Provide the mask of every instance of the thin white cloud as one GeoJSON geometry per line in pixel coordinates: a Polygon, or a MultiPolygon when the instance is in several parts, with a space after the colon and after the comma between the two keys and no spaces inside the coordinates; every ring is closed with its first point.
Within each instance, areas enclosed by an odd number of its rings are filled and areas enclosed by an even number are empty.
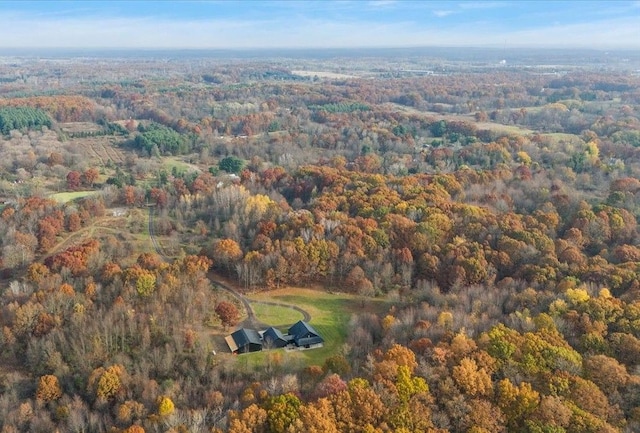
{"type": "Polygon", "coordinates": [[[199,20],[181,21],[165,18],[116,18],[92,17],[74,18],[68,17],[36,18],[0,12],[0,47],[121,48],[309,48],[422,46],[454,46],[503,47],[506,42],[508,48],[523,47],[595,48],[607,49],[620,48],[640,49],[640,27],[636,16],[582,24],[553,25],[527,30],[499,30],[491,23],[462,23],[456,26],[442,27],[438,19],[431,22],[396,22],[387,24],[353,19],[340,21],[336,20],[302,18],[295,20],[286,19],[260,20],[199,20]]]}
{"type": "Polygon", "coordinates": [[[475,10],[482,10],[500,8],[506,7],[510,4],[506,2],[494,2],[472,1],[470,2],[463,2],[455,4],[455,9],[437,9],[432,11],[433,15],[439,18],[446,17],[455,14],[464,13],[468,13],[475,10]]]}
{"type": "Polygon", "coordinates": [[[371,7],[376,8],[387,8],[391,6],[395,6],[398,3],[397,0],[371,0],[373,1],[369,1],[368,5],[371,7]]]}
{"type": "Polygon", "coordinates": [[[460,9],[472,10],[477,9],[475,10],[482,9],[490,9],[501,8],[510,6],[510,2],[502,1],[471,1],[469,2],[462,2],[457,5],[460,9]]]}
{"type": "Polygon", "coordinates": [[[454,11],[450,10],[436,10],[432,12],[436,17],[441,18],[449,16],[455,13],[454,11]]]}

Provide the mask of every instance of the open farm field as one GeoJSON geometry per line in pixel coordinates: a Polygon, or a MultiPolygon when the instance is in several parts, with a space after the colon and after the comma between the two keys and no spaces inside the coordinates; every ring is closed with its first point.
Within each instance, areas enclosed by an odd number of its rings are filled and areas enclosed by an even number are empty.
{"type": "Polygon", "coordinates": [[[480,131],[484,129],[492,131],[503,134],[525,136],[533,134],[534,132],[533,130],[525,128],[515,125],[506,125],[498,123],[492,122],[473,122],[480,131]]]}
{"type": "Polygon", "coordinates": [[[162,164],[164,169],[170,173],[174,172],[176,171],[180,173],[195,172],[201,172],[201,168],[197,165],[186,162],[182,159],[177,157],[167,157],[162,159],[162,164]]]}
{"type": "Polygon", "coordinates": [[[61,131],[65,133],[71,134],[84,133],[97,133],[102,131],[104,129],[99,125],[92,122],[67,122],[63,123],[59,123],[58,125],[61,131]]]}
{"type": "Polygon", "coordinates": [[[409,113],[437,121],[442,120],[449,122],[467,122],[476,126],[478,130],[488,130],[503,134],[516,135],[529,135],[535,132],[533,130],[516,125],[506,125],[495,122],[477,122],[474,116],[467,114],[450,114],[439,112],[418,110],[414,108],[392,103],[383,104],[381,105],[392,111],[397,111],[409,113]]]}
{"type": "Polygon", "coordinates": [[[74,200],[99,193],[96,191],[75,191],[73,192],[63,192],[52,194],[50,198],[57,201],[61,203],[67,203],[74,200]]]}
{"type": "Polygon", "coordinates": [[[99,166],[105,166],[111,162],[121,164],[125,162],[126,152],[121,149],[117,146],[118,139],[111,136],[99,136],[95,137],[70,138],[65,144],[77,148],[95,164],[99,166]]]}
{"type": "Polygon", "coordinates": [[[302,77],[314,77],[330,79],[348,79],[357,78],[355,75],[340,73],[329,72],[323,71],[292,70],[291,73],[302,77]]]}
{"type": "Polygon", "coordinates": [[[574,134],[562,133],[548,133],[543,135],[542,133],[543,137],[547,137],[557,144],[563,143],[567,143],[578,144],[583,143],[582,138],[574,134]]]}

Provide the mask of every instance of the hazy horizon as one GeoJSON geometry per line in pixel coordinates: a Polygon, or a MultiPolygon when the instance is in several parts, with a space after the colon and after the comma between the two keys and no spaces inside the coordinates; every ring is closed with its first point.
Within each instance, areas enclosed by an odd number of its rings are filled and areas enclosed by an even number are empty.
{"type": "Polygon", "coordinates": [[[0,3],[0,19],[4,23],[0,33],[0,49],[111,49],[124,50],[203,49],[212,50],[418,48],[431,47],[491,48],[501,49],[522,48],[621,50],[634,50],[640,48],[640,1],[485,1],[435,2],[388,0],[366,1],[248,1],[158,2],[52,1],[48,2],[8,1],[0,3]]]}

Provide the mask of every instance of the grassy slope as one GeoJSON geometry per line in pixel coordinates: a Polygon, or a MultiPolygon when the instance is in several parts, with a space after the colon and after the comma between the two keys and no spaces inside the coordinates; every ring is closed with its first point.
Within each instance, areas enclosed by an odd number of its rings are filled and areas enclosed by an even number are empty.
{"type": "Polygon", "coordinates": [[[252,307],[259,321],[283,330],[284,331],[286,327],[304,318],[301,313],[290,308],[279,306],[274,306],[257,303],[252,303],[252,307]]]}
{"type": "Polygon", "coordinates": [[[192,171],[199,172],[201,171],[199,167],[195,165],[182,161],[179,157],[164,157],[162,161],[163,168],[168,172],[171,173],[174,168],[179,172],[190,172],[192,171]]]}
{"type": "MultiPolygon", "coordinates": [[[[342,293],[330,293],[318,290],[299,288],[287,288],[251,295],[250,299],[257,300],[274,301],[298,306],[308,312],[311,316],[311,324],[326,341],[322,348],[300,351],[288,351],[280,350],[285,362],[304,365],[322,365],[326,358],[340,353],[342,348],[346,341],[349,321],[352,313],[363,310],[361,300],[355,296],[342,293]]],[[[272,350],[242,355],[237,358],[243,363],[258,368],[266,363],[272,350]]],[[[371,303],[376,310],[384,310],[388,305],[382,301],[375,300],[371,303]]],[[[290,310],[287,314],[291,315],[294,311],[290,310]]],[[[253,304],[254,307],[260,304],[253,304]]]]}
{"type": "Polygon", "coordinates": [[[57,193],[50,195],[50,198],[57,201],[61,203],[66,203],[76,199],[92,195],[97,193],[97,191],[90,190],[92,191],[85,191],[63,192],[57,193]]]}

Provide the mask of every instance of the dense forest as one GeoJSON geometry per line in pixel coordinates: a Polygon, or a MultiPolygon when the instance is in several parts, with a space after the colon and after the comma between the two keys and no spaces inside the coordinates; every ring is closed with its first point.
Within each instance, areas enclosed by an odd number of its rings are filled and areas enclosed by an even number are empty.
{"type": "Polygon", "coordinates": [[[632,432],[640,430],[640,235],[640,75],[627,71],[578,64],[554,68],[457,65],[437,74],[397,73],[389,59],[372,59],[365,75],[361,63],[341,58],[339,71],[322,70],[319,62],[298,60],[212,61],[174,62],[127,59],[103,63],[91,79],[86,79],[87,62],[23,61],[0,63],[0,408],[0,432],[360,432],[571,433],[632,432]],[[298,319],[292,305],[307,313],[327,342],[322,348],[305,351],[277,349],[233,356],[223,337],[254,320],[284,329],[298,319]]]}

